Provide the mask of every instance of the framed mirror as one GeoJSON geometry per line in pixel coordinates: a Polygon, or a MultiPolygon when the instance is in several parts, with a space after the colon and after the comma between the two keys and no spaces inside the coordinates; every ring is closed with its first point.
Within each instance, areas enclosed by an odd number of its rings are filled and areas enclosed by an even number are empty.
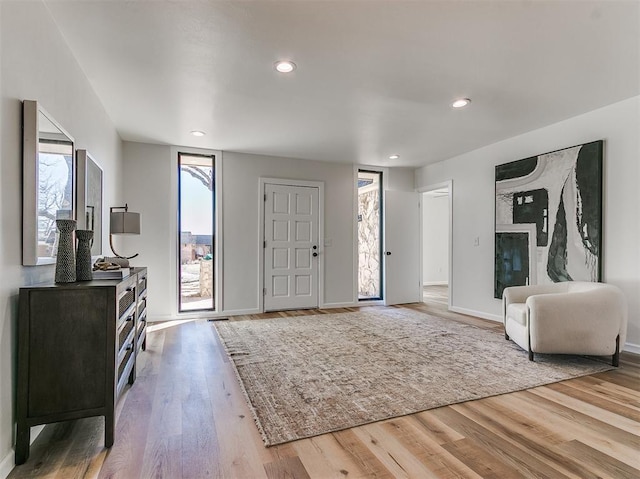
{"type": "Polygon", "coordinates": [[[77,219],[77,225],[78,229],[92,230],[94,233],[92,246],[91,250],[92,256],[102,256],[102,238],[103,198],[103,171],[90,154],[85,149],[79,149],[76,151],[77,183],[77,199],[76,203],[77,219]]]}
{"type": "Polygon", "coordinates": [[[23,102],[23,259],[23,265],[55,264],[58,233],[55,219],[74,219],[75,173],[74,148],[74,140],[36,101],[27,100],[23,102]]]}

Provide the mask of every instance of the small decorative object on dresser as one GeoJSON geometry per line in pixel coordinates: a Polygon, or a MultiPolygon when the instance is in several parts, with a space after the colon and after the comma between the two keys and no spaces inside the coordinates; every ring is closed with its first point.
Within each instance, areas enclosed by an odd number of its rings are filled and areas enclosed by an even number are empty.
{"type": "Polygon", "coordinates": [[[76,281],[90,281],[93,279],[92,268],[91,247],[94,234],[93,230],[77,230],[76,235],[78,242],[76,254],[76,281]]]}
{"type": "Polygon", "coordinates": [[[15,457],[16,464],[23,464],[29,456],[30,430],[33,426],[94,416],[105,416],[105,446],[110,448],[114,440],[115,404],[126,385],[134,383],[136,375],[136,357],[139,351],[146,349],[146,326],[147,268],[132,268],[129,277],[117,280],[98,280],[69,284],[49,284],[20,288],[19,300],[16,414],[17,427],[15,457]]]}
{"type": "Polygon", "coordinates": [[[75,254],[73,240],[73,232],[76,227],[76,221],[71,219],[56,219],[56,225],[60,232],[59,234],[55,273],[55,283],[71,283],[76,281],[76,275],[75,254]]]}
{"type": "Polygon", "coordinates": [[[128,265],[128,259],[127,262],[127,266],[123,266],[117,262],[110,261],[113,258],[100,258],[93,264],[93,275],[95,279],[124,279],[130,275],[131,269],[128,265]]]}

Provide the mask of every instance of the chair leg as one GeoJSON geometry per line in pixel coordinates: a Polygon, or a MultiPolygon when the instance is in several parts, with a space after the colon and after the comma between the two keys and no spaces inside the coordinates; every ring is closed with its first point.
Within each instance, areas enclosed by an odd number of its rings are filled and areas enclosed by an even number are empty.
{"type": "Polygon", "coordinates": [[[508,334],[507,334],[505,330],[505,340],[509,340],[510,338],[508,334]]]}
{"type": "Polygon", "coordinates": [[[616,347],[615,352],[612,357],[612,366],[617,367],[619,366],[619,361],[620,351],[619,346],[620,338],[619,334],[616,338],[616,347]]]}
{"type": "Polygon", "coordinates": [[[530,348],[528,352],[528,357],[530,361],[534,361],[534,354],[532,350],[530,348]]]}

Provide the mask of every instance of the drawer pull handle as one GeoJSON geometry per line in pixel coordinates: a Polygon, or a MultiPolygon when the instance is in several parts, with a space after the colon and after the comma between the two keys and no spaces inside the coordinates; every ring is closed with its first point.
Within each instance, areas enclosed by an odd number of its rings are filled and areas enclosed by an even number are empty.
{"type": "Polygon", "coordinates": [[[132,350],[134,345],[133,346],[133,342],[131,343],[126,346],[126,350],[128,351],[132,350]]]}
{"type": "Polygon", "coordinates": [[[126,290],[128,292],[130,292],[134,289],[131,287],[127,287],[126,290]]]}
{"type": "Polygon", "coordinates": [[[133,315],[131,315],[126,318],[126,322],[129,322],[133,320],[133,315]]]}

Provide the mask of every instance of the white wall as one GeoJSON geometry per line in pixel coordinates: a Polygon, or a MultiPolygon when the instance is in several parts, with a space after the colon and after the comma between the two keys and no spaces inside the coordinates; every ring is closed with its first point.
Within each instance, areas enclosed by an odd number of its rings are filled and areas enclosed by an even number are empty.
{"type": "MultiPolygon", "coordinates": [[[[107,206],[120,201],[121,157],[121,140],[98,99],[45,8],[40,2],[0,2],[0,89],[1,93],[0,116],[0,225],[0,477],[5,477],[13,466],[15,369],[16,353],[17,294],[19,287],[53,279],[54,266],[21,267],[21,148],[22,99],[36,99],[76,139],[76,148],[84,148],[94,155],[104,171],[104,202],[107,206]]],[[[102,244],[107,244],[106,233],[102,244]]]]}
{"type": "Polygon", "coordinates": [[[177,293],[175,287],[177,252],[177,179],[174,175],[177,168],[177,158],[172,157],[172,149],[168,146],[127,142],[123,142],[124,171],[123,182],[124,190],[123,199],[132,211],[141,213],[141,232],[140,236],[118,237],[114,246],[121,255],[140,254],[130,262],[134,266],[146,266],[148,270],[148,298],[149,320],[167,319],[171,311],[177,310],[177,293]]]}
{"type": "Polygon", "coordinates": [[[436,197],[423,192],[422,199],[422,221],[423,233],[422,237],[423,261],[423,284],[447,284],[449,275],[448,273],[449,263],[448,251],[449,247],[449,200],[448,196],[436,197]]]}
{"type": "Polygon", "coordinates": [[[406,168],[387,168],[387,180],[385,188],[389,190],[404,191],[414,191],[414,184],[415,168],[406,168]]]}
{"type": "Polygon", "coordinates": [[[500,313],[500,301],[493,298],[494,244],[494,166],[500,164],[599,139],[605,139],[603,231],[603,279],[622,288],[628,298],[630,314],[626,349],[640,352],[640,232],[640,134],[640,97],[636,97],[465,154],[436,164],[424,167],[416,171],[416,188],[453,179],[453,307],[498,320],[500,313]],[[480,245],[474,246],[474,237],[480,237],[480,245]]]}
{"type": "Polygon", "coordinates": [[[332,246],[320,246],[324,264],[324,298],[320,298],[320,303],[326,305],[352,303],[354,298],[353,283],[353,226],[355,219],[353,211],[353,198],[355,183],[352,165],[260,156],[225,152],[223,156],[223,214],[224,280],[224,309],[228,311],[252,309],[258,308],[259,301],[258,276],[260,240],[259,235],[259,221],[260,195],[258,184],[260,177],[321,181],[325,184],[325,211],[324,234],[332,246]]]}
{"type": "MultiPolygon", "coordinates": [[[[260,296],[259,259],[261,245],[259,220],[261,207],[259,185],[259,178],[277,178],[325,182],[325,213],[324,234],[331,246],[320,245],[324,263],[324,298],[320,298],[320,304],[328,307],[354,304],[354,239],[353,234],[355,219],[353,198],[355,193],[354,167],[350,164],[312,161],[228,152],[222,152],[222,204],[223,293],[221,314],[234,314],[258,312],[260,296]]],[[[136,143],[124,142],[124,199],[133,211],[141,212],[141,236],[122,239],[125,251],[141,253],[132,263],[149,267],[149,307],[150,321],[177,318],[176,264],[177,260],[176,230],[177,200],[177,153],[182,148],[136,143]]],[[[414,169],[392,168],[388,170],[389,189],[413,190],[414,169]]]]}

